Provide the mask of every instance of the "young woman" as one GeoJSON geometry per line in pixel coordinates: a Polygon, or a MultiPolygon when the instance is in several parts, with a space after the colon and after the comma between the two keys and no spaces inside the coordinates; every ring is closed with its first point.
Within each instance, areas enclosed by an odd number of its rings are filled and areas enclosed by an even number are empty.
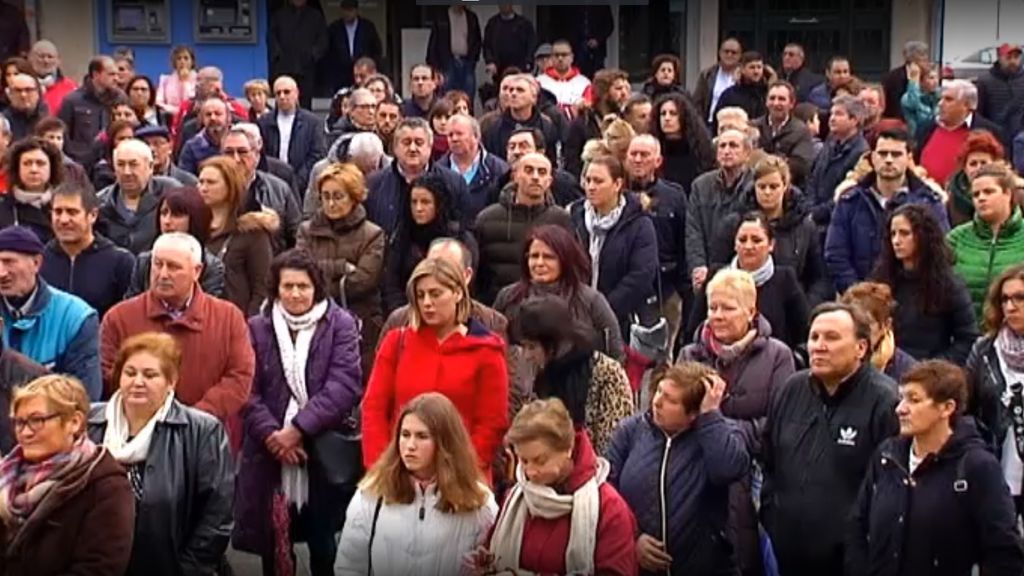
{"type": "Polygon", "coordinates": [[[551,398],[532,402],[523,408],[516,417],[507,438],[517,454],[516,485],[510,490],[492,532],[488,549],[479,549],[474,560],[478,570],[501,573],[574,574],[598,574],[612,576],[637,575],[638,567],[635,551],[636,520],[624,500],[607,480],[610,470],[609,463],[596,454],[585,431],[575,429],[569,412],[559,399],[551,398]]]}
{"type": "Polygon", "coordinates": [[[899,382],[906,373],[917,364],[917,360],[898,346],[893,328],[893,314],[898,305],[889,286],[878,282],[861,282],[851,286],[841,296],[839,301],[845,304],[856,305],[866,312],[870,320],[870,360],[875,369],[886,374],[895,382],[899,382]]]}
{"type": "Polygon", "coordinates": [[[249,121],[255,123],[259,118],[268,113],[272,112],[269,102],[271,94],[271,89],[269,83],[264,79],[255,79],[247,81],[243,86],[244,95],[249,104],[249,121]]]}
{"type": "Polygon", "coordinates": [[[896,409],[901,435],[883,442],[871,462],[852,511],[850,536],[846,548],[846,574],[855,575],[935,574],[969,576],[977,566],[982,574],[1020,574],[1024,569],[1024,560],[1012,500],[995,457],[988,450],[972,419],[963,415],[969,393],[962,369],[945,361],[925,361],[905,375],[900,384],[900,402],[896,409]]]}
{"type": "Polygon", "coordinates": [[[156,105],[156,91],[151,80],[147,76],[137,75],[130,80],[127,87],[129,102],[136,115],[141,126],[167,126],[169,116],[156,105]]]}
{"type": "Polygon", "coordinates": [[[921,205],[904,205],[891,213],[888,218],[889,242],[883,242],[881,252],[871,279],[889,286],[898,304],[892,317],[897,345],[918,360],[943,359],[959,365],[965,361],[978,334],[977,323],[971,303],[970,295],[964,282],[953,270],[953,256],[946,243],[942,229],[929,210],[921,205]]]}
{"type": "Polygon", "coordinates": [[[6,194],[0,196],[0,229],[15,225],[26,226],[36,233],[44,243],[53,238],[50,210],[52,197],[52,190],[63,182],[64,170],[61,152],[47,141],[35,137],[31,137],[15,142],[9,147],[4,163],[10,185],[6,194]]]}
{"type": "Polygon", "coordinates": [[[431,162],[436,162],[448,152],[448,122],[453,113],[453,106],[451,101],[442,98],[437,100],[433,105],[428,113],[428,121],[430,124],[433,135],[433,146],[431,152],[431,162]]]}
{"type": "Polygon", "coordinates": [[[661,144],[663,159],[661,176],[667,180],[680,185],[689,193],[693,180],[698,176],[716,167],[716,157],[706,123],[688,98],[681,93],[671,92],[658,97],[655,101],[651,116],[651,125],[649,133],[655,136],[661,144]]]}
{"type": "MultiPolygon", "coordinates": [[[[297,528],[293,534],[302,534],[309,547],[312,576],[331,576],[336,552],[335,534],[343,523],[342,514],[353,487],[332,483],[323,458],[344,456],[318,451],[318,441],[326,435],[355,434],[351,420],[363,391],[359,362],[359,334],[354,318],[331,302],[324,277],[309,252],[296,249],[280,254],[269,270],[273,292],[265,312],[248,320],[253,348],[258,359],[250,400],[242,412],[246,432],[239,471],[233,542],[236,548],[261,555],[264,575],[289,573],[279,569],[292,558],[290,525],[297,528]],[[275,521],[277,514],[289,516],[289,522],[283,525],[275,521]]],[[[357,468],[361,462],[335,462],[357,468]]]]}
{"type": "Polygon", "coordinates": [[[408,281],[407,295],[410,302],[408,327],[388,331],[380,344],[363,403],[363,459],[369,469],[384,452],[400,406],[423,392],[441,392],[453,402],[463,419],[476,450],[479,466],[485,471],[496,454],[507,426],[508,380],[504,341],[470,316],[471,301],[463,270],[447,260],[427,259],[418,264],[408,281]]]}
{"type": "Polygon", "coordinates": [[[335,568],[336,574],[358,576],[369,574],[416,574],[426,576],[448,576],[462,573],[475,546],[485,538],[498,510],[494,496],[482,482],[472,444],[457,409],[448,398],[438,393],[425,393],[411,400],[397,417],[391,439],[377,463],[367,472],[348,508],[335,568]]]}
{"type": "Polygon", "coordinates": [[[171,74],[161,74],[159,78],[159,86],[156,93],[156,103],[164,112],[176,116],[182,103],[189,101],[195,97],[195,92],[197,75],[195,55],[191,47],[184,45],[178,45],[173,48],[170,56],[171,74]]]}
{"type": "Polygon", "coordinates": [[[225,265],[225,296],[247,316],[256,315],[268,294],[268,279],[270,264],[273,256],[271,239],[280,226],[280,217],[271,210],[239,214],[246,196],[246,187],[240,166],[231,158],[216,156],[202,163],[199,175],[199,191],[212,214],[209,240],[207,246],[225,265]]]}
{"type": "Polygon", "coordinates": [[[571,233],[558,225],[543,225],[530,229],[524,242],[521,262],[522,274],[519,282],[504,288],[499,292],[493,307],[508,319],[510,326],[516,326],[523,302],[532,297],[548,295],[558,296],[567,303],[574,322],[586,328],[594,348],[621,362],[625,359],[624,343],[616,318],[603,294],[589,286],[590,268],[586,255],[571,233]]]}
{"type": "Polygon", "coordinates": [[[393,99],[395,93],[393,85],[390,79],[385,75],[377,73],[370,76],[365,82],[363,87],[371,91],[376,99],[378,104],[383,101],[393,99]]]}
{"type": "Polygon", "coordinates": [[[180,403],[173,394],[179,381],[181,352],[173,336],[150,332],[136,335],[122,343],[115,359],[113,377],[119,386],[108,402],[92,405],[87,428],[92,440],[103,445],[125,469],[136,503],[135,533],[127,576],[159,575],[168,576],[191,572],[214,573],[223,565],[232,519],[231,508],[234,495],[235,469],[224,428],[215,417],[180,403]]]}
{"type": "Polygon", "coordinates": [[[590,286],[604,294],[615,314],[624,338],[628,337],[629,327],[636,320],[645,325],[651,323],[653,311],[647,300],[655,293],[657,269],[657,239],[653,223],[644,211],[636,196],[628,193],[624,187],[624,171],[621,163],[614,157],[602,156],[591,160],[584,177],[585,198],[570,205],[570,217],[578,238],[589,254],[591,270],[590,286]]]}

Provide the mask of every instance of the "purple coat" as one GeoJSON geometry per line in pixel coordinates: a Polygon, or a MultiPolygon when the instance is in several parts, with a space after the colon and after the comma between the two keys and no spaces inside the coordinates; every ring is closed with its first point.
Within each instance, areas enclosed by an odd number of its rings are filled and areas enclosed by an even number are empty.
{"type": "MultiPolygon", "coordinates": [[[[263,314],[249,318],[251,341],[257,360],[251,395],[242,412],[244,431],[242,455],[237,480],[235,506],[235,526],[232,542],[236,549],[261,554],[272,551],[270,504],[272,496],[279,486],[281,466],[265,447],[265,438],[281,428],[290,395],[284,375],[271,316],[263,314]]],[[[309,401],[292,421],[302,432],[307,441],[327,430],[345,430],[346,421],[360,401],[363,393],[359,351],[359,332],[353,318],[332,302],[316,330],[306,367],[306,379],[309,401]]],[[[310,470],[310,505],[314,507],[330,488],[314,465],[310,470]]]]}

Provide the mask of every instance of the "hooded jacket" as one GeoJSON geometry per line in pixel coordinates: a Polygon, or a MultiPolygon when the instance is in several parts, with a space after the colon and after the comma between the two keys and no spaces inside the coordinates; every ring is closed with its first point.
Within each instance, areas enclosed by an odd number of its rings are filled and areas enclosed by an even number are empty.
{"type": "MultiPolygon", "coordinates": [[[[466,183],[467,191],[466,203],[461,206],[461,210],[465,218],[471,222],[476,220],[478,214],[487,207],[499,201],[499,193],[501,189],[501,183],[510,171],[509,165],[499,157],[489,152],[481,146],[476,161],[477,167],[472,179],[466,183]]],[[[449,169],[461,177],[452,158],[450,153],[446,153],[435,163],[449,169]]]]}
{"type": "Polygon", "coordinates": [[[670,436],[655,424],[652,409],[627,419],[616,431],[605,455],[612,467],[608,482],[616,488],[635,515],[639,531],[665,543],[665,550],[673,559],[667,574],[727,575],[735,573],[736,563],[726,533],[730,486],[747,475],[751,460],[738,427],[718,411],[699,415],[690,428],[670,436]]]}
{"type": "Polygon", "coordinates": [[[96,235],[93,242],[73,259],[68,256],[57,240],[51,240],[46,246],[40,274],[51,286],[78,296],[96,310],[100,318],[114,305],[123,300],[128,289],[135,264],[135,257],[129,252],[100,235],[96,235]]]}
{"type": "Polygon", "coordinates": [[[902,437],[892,438],[883,443],[871,462],[852,513],[846,549],[846,576],[899,576],[903,574],[942,576],[969,576],[976,564],[986,576],[1017,576],[1024,571],[1024,557],[1017,525],[1014,505],[997,459],[987,450],[970,417],[959,417],[953,426],[953,433],[937,453],[927,455],[912,473],[908,468],[913,439],[902,437]]]}
{"type": "Polygon", "coordinates": [[[140,197],[137,209],[133,212],[123,207],[122,193],[120,185],[116,183],[100,191],[98,197],[100,202],[99,213],[95,230],[119,246],[127,249],[134,255],[150,249],[159,233],[157,209],[165,191],[182,186],[177,180],[160,176],[153,176],[140,197]]]}
{"type": "Polygon", "coordinates": [[[458,410],[475,449],[481,469],[486,469],[495,456],[508,425],[508,374],[505,357],[505,341],[488,330],[474,318],[469,319],[466,333],[456,332],[440,342],[433,327],[423,325],[419,329],[405,328],[390,331],[383,338],[368,384],[362,410],[362,445],[364,465],[369,469],[384,451],[394,429],[395,419],[405,404],[422,393],[435,392],[444,394],[458,410]]]}
{"type": "Polygon", "coordinates": [[[273,258],[272,239],[280,228],[280,219],[275,211],[263,210],[258,212],[249,212],[239,216],[233,226],[214,235],[207,241],[207,249],[214,253],[224,263],[225,271],[225,298],[239,308],[245,316],[252,316],[259,312],[262,304],[267,297],[270,265],[273,258]]]}
{"type": "Polygon", "coordinates": [[[1009,267],[1024,261],[1024,219],[1019,208],[1013,208],[1013,213],[999,230],[998,234],[994,234],[991,226],[976,216],[972,221],[958,226],[947,235],[947,241],[956,259],[954,270],[966,283],[973,302],[976,318],[984,318],[982,308],[990,282],[1009,267]]]}
{"type": "Polygon", "coordinates": [[[569,214],[566,210],[556,205],[550,193],[546,195],[543,203],[534,207],[515,203],[516,184],[511,182],[502,191],[499,201],[486,208],[477,216],[474,233],[480,252],[480,259],[476,281],[478,298],[485,303],[492,303],[501,289],[520,280],[522,268],[523,242],[533,227],[543,225],[559,225],[570,231],[572,230],[569,214]]]}

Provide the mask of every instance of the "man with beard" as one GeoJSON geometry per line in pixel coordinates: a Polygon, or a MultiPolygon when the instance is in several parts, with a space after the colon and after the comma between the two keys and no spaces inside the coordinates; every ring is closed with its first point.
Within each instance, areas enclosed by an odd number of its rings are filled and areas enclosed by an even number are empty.
{"type": "Polygon", "coordinates": [[[230,111],[226,102],[216,97],[212,97],[203,102],[200,108],[200,117],[203,128],[201,132],[185,143],[179,159],[179,167],[193,174],[198,175],[200,164],[208,158],[219,154],[221,141],[230,123],[230,111]]]}
{"type": "Polygon", "coordinates": [[[976,83],[978,90],[978,102],[977,113],[1001,126],[1008,119],[1007,115],[1013,105],[1024,98],[1024,70],[1022,70],[1022,46],[1015,44],[1005,43],[998,48],[998,59],[987,72],[980,76],[976,83]]]}
{"type": "Polygon", "coordinates": [[[90,61],[88,68],[88,75],[83,85],[65,97],[57,115],[68,128],[65,151],[71,158],[81,163],[89,161],[92,157],[93,146],[98,134],[105,130],[110,121],[109,109],[118,92],[116,85],[116,65],[109,56],[97,56],[90,61]]]}
{"type": "Polygon", "coordinates": [[[386,153],[391,154],[394,132],[403,118],[403,108],[396,98],[386,98],[377,104],[375,119],[375,125],[376,133],[382,141],[386,153]]]}

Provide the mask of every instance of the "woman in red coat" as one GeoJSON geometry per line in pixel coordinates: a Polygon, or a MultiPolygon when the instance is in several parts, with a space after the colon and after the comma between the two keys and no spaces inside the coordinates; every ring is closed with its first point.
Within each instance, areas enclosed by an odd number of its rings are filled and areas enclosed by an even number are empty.
{"type": "Polygon", "coordinates": [[[585,430],[575,430],[569,413],[560,400],[552,398],[532,402],[523,408],[516,417],[507,436],[519,459],[516,472],[517,484],[510,490],[495,525],[488,550],[478,550],[475,560],[478,573],[589,574],[635,576],[638,572],[638,563],[635,553],[636,520],[628,506],[613,486],[605,481],[610,471],[609,463],[595,454],[585,430]]]}
{"type": "Polygon", "coordinates": [[[481,469],[486,469],[495,456],[507,427],[508,380],[504,341],[470,316],[471,300],[462,272],[454,264],[442,259],[428,258],[415,267],[406,287],[410,306],[408,327],[389,331],[381,343],[369,381],[363,405],[363,457],[366,468],[370,468],[387,447],[398,411],[414,397],[427,392],[440,392],[456,406],[470,435],[481,469]]]}

